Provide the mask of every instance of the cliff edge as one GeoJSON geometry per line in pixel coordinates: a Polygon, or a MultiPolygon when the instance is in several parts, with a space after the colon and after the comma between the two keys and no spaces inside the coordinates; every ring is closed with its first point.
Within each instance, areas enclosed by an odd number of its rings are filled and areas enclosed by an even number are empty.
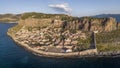
{"type": "MultiPolygon", "coordinates": [[[[38,53],[42,54],[47,55],[45,54],[50,55],[61,56],[69,54],[73,56],[80,55],[78,56],[85,55],[91,55],[91,54],[96,56],[97,55],[108,55],[108,54],[110,50],[111,51],[109,55],[113,54],[119,54],[119,48],[118,50],[117,48],[117,53],[114,53],[115,50],[113,50],[108,47],[107,48],[106,45],[107,42],[107,45],[108,46],[108,43],[111,43],[111,37],[108,37],[110,34],[111,36],[118,31],[117,26],[118,25],[116,20],[113,18],[102,18],[86,17],[78,18],[65,15],[44,14],[28,13],[27,14],[23,14],[19,21],[18,25],[17,25],[13,27],[8,30],[8,34],[17,41],[17,43],[21,44],[33,49],[32,51],[37,50],[37,54],[38,53]],[[104,40],[107,38],[107,39],[109,41],[105,42],[100,40],[104,40]],[[98,31],[98,34],[93,34],[94,31],[98,31]],[[103,52],[107,52],[106,54],[97,54],[103,52]],[[108,53],[105,49],[108,48],[108,53]],[[106,36],[105,37],[101,39],[102,36],[106,36]],[[104,49],[104,44],[106,48],[104,49]],[[96,42],[95,40],[96,38],[96,42]],[[96,43],[97,41],[97,45],[96,43]],[[89,50],[89,54],[88,52],[89,50]]],[[[116,35],[113,40],[117,39],[117,35],[116,35]]],[[[114,42],[113,41],[111,46],[113,47],[114,42]]]]}

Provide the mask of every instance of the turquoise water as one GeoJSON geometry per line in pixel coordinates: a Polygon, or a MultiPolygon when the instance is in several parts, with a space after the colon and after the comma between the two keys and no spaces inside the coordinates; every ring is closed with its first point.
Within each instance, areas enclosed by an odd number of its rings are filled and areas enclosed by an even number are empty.
{"type": "Polygon", "coordinates": [[[16,24],[0,24],[0,68],[120,68],[120,58],[91,58],[75,59],[62,59],[48,58],[36,56],[31,53],[23,48],[18,46],[10,37],[8,37],[6,33],[8,29],[9,28],[15,25],[16,24]]]}

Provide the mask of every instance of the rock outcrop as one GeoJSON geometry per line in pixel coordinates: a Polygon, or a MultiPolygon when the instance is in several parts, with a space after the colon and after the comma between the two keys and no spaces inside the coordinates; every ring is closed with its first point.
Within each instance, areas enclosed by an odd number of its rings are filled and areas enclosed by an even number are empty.
{"type": "Polygon", "coordinates": [[[116,26],[118,30],[119,28],[120,30],[120,22],[117,22],[116,26]]]}
{"type": "Polygon", "coordinates": [[[24,20],[20,19],[19,21],[19,25],[23,25],[29,27],[34,27],[47,26],[51,23],[52,20],[50,19],[37,19],[33,18],[29,18],[24,20]]]}
{"type": "MultiPolygon", "coordinates": [[[[66,52],[73,52],[72,55],[74,52],[84,51],[86,52],[83,52],[83,55],[88,53],[89,51],[90,53],[90,54],[95,53],[97,53],[97,49],[96,47],[92,50],[88,51],[90,50],[88,49],[92,49],[91,46],[92,45],[93,45],[91,37],[94,38],[91,36],[91,32],[95,31],[102,32],[109,32],[118,29],[119,25],[114,18],[101,18],[85,17],[81,18],[71,17],[67,16],[63,18],[59,18],[59,16],[53,15],[51,16],[53,17],[52,19],[50,14],[49,17],[46,15],[42,14],[42,17],[40,14],[38,15],[35,13],[31,14],[33,15],[29,14],[22,17],[24,18],[21,18],[17,26],[13,27],[14,28],[9,29],[9,35],[11,34],[17,41],[26,45],[34,50],[41,51],[47,53],[45,52],[57,53],[55,54],[60,53],[64,54],[66,52]],[[55,18],[56,16],[57,18],[57,19],[55,18]],[[94,52],[92,51],[95,50],[94,52]]],[[[82,56],[82,52],[81,53],[82,56]]]]}
{"type": "Polygon", "coordinates": [[[22,25],[30,27],[46,27],[52,24],[53,25],[55,25],[52,27],[57,27],[61,28],[59,27],[71,30],[75,30],[90,31],[95,31],[102,32],[106,32],[114,30],[115,30],[119,27],[116,25],[118,25],[116,20],[113,18],[112,17],[108,18],[96,18],[88,17],[84,17],[82,18],[78,18],[77,20],[69,21],[65,20],[63,21],[59,19],[55,20],[56,19],[42,19],[30,18],[23,20],[22,19],[19,21],[19,25],[22,25]]]}
{"type": "MultiPolygon", "coordinates": [[[[87,17],[83,17],[85,18],[81,18],[75,21],[67,22],[66,28],[69,29],[74,29],[86,31],[97,31],[102,32],[105,31],[103,32],[109,31],[116,30],[117,26],[116,28],[117,23],[115,19],[113,18],[95,18],[87,17]]],[[[64,21],[64,23],[65,23],[65,22],[64,21]]]]}

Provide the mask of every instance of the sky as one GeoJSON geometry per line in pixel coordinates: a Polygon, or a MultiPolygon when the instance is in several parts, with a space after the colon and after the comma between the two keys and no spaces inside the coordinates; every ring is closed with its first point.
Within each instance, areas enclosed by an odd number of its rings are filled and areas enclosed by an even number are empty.
{"type": "Polygon", "coordinates": [[[1,14],[11,13],[16,14],[28,12],[39,12],[43,13],[58,14],[71,14],[73,16],[88,16],[102,14],[120,14],[120,0],[0,0],[0,14],[1,14]]]}

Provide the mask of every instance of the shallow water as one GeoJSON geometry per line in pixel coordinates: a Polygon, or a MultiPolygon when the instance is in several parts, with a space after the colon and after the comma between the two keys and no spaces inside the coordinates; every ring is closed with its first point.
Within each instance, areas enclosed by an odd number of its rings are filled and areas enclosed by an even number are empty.
{"type": "Polygon", "coordinates": [[[48,58],[37,56],[34,55],[23,48],[19,46],[9,37],[8,37],[6,33],[8,29],[9,28],[15,25],[16,24],[2,24],[4,23],[0,24],[0,68],[120,68],[120,58],[90,58],[74,59],[68,59],[48,58]]]}

